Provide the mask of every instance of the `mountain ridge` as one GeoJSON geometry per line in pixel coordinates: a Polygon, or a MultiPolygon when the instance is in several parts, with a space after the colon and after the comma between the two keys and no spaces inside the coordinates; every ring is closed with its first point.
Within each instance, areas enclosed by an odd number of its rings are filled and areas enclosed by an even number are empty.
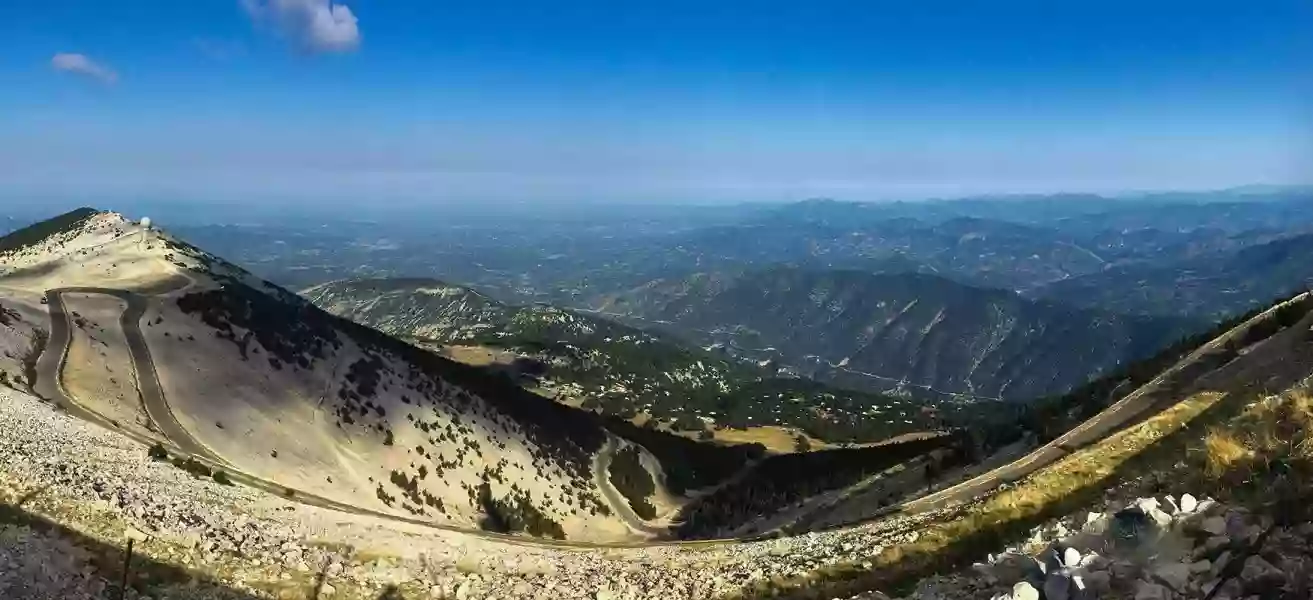
{"type": "Polygon", "coordinates": [[[667,336],[582,312],[540,304],[519,306],[497,303],[470,289],[429,279],[381,280],[374,279],[337,281],[307,289],[302,293],[326,310],[362,322],[441,352],[468,346],[510,350],[533,383],[583,407],[630,418],[642,413],[685,431],[704,431],[704,420],[726,427],[777,426],[800,428],[813,437],[834,441],[876,441],[932,426],[921,410],[922,402],[832,388],[792,376],[781,376],[777,369],[735,359],[694,346],[687,346],[667,336]],[[869,414],[873,407],[885,412],[878,419],[869,414]],[[813,408],[825,407],[824,417],[813,408]]]}
{"type": "Polygon", "coordinates": [[[1123,316],[1025,299],[1010,291],[969,286],[942,277],[920,273],[876,274],[850,270],[819,270],[781,267],[731,275],[703,274],[672,281],[659,280],[608,299],[600,308],[666,324],[670,330],[699,340],[728,344],[746,356],[777,360],[823,378],[851,383],[862,379],[860,373],[956,393],[1024,400],[1060,393],[1102,371],[1145,356],[1203,325],[1194,321],[1123,316]],[[1048,355],[1065,348],[1066,352],[1064,361],[1048,355]]]}

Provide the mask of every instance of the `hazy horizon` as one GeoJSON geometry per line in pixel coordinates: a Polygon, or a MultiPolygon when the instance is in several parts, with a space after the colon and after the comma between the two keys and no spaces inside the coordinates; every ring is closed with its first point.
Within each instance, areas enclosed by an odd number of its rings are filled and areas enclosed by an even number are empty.
{"type": "Polygon", "coordinates": [[[1075,7],[1036,2],[956,3],[668,3],[626,6],[590,1],[552,5],[512,2],[460,6],[355,0],[207,0],[119,5],[56,0],[14,9],[0,25],[8,49],[0,59],[0,109],[11,117],[0,121],[0,203],[28,197],[103,205],[97,198],[158,199],[185,203],[455,206],[713,204],[792,201],[815,197],[879,201],[1008,194],[1210,190],[1253,184],[1308,184],[1313,156],[1309,77],[1313,72],[1313,7],[1295,0],[1266,3],[1109,2],[1075,7]]]}

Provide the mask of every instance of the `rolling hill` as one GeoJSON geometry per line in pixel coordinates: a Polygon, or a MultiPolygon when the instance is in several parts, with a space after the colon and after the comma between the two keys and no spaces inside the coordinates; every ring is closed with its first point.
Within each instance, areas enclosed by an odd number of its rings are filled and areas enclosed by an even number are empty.
{"type": "Polygon", "coordinates": [[[500,375],[445,359],[315,308],[312,304],[162,232],[150,231],[114,213],[82,211],[24,229],[2,240],[3,301],[38,310],[41,302],[62,309],[69,319],[68,357],[83,356],[41,375],[59,377],[70,408],[228,470],[301,494],[368,511],[445,524],[574,539],[626,539],[635,535],[605,498],[604,483],[593,471],[605,448],[632,446],[607,432],[598,418],[523,391],[500,375]],[[158,384],[158,393],[103,394],[132,384],[134,377],[158,384]],[[137,320],[117,317],[138,310],[137,320]]]}
{"type": "MultiPolygon", "coordinates": [[[[668,336],[637,329],[596,315],[544,305],[516,306],[499,303],[471,289],[430,279],[367,279],[334,282],[313,287],[302,293],[325,310],[467,361],[500,362],[526,385],[567,403],[630,419],[642,413],[683,431],[702,432],[707,425],[743,429],[762,426],[781,428],[775,448],[792,450],[796,430],[824,440],[873,442],[932,426],[922,403],[904,398],[839,389],[801,378],[781,376],[777,370],[687,345],[668,336]]],[[[761,440],[721,429],[716,436],[744,441],[761,440]]]]}
{"type": "Polygon", "coordinates": [[[1011,292],[972,287],[927,274],[874,274],[860,271],[775,268],[740,274],[702,274],[685,279],[656,281],[609,299],[600,309],[659,324],[699,343],[720,343],[740,355],[760,360],[778,360],[816,378],[877,390],[914,389],[927,393],[1021,400],[1061,393],[1099,373],[1149,355],[1203,325],[1186,319],[1133,317],[1025,299],[1011,292]]]}
{"type": "Polygon", "coordinates": [[[1130,265],[1051,283],[1029,292],[1028,296],[1084,307],[1097,307],[1132,314],[1161,315],[1190,315],[1205,319],[1215,319],[1268,303],[1274,298],[1308,286],[1313,282],[1313,234],[1303,234],[1246,247],[1227,253],[1179,261],[1166,265],[1130,265]]]}
{"type": "MultiPolygon", "coordinates": [[[[70,414],[153,446],[149,454],[227,484],[234,481],[323,508],[428,525],[584,541],[631,541],[671,535],[668,521],[693,500],[727,481],[749,481],[778,472],[777,463],[828,465],[828,451],[768,456],[761,445],[702,442],[551,400],[526,387],[524,376],[544,373],[531,369],[512,376],[505,368],[457,361],[327,311],[186,242],[113,213],[86,209],[44,221],[0,239],[0,336],[4,345],[0,384],[45,397],[70,414]]],[[[909,402],[897,405],[908,414],[880,414],[879,396],[838,393],[807,380],[764,377],[759,371],[681,347],[622,325],[549,307],[509,307],[434,281],[366,282],[374,305],[434,339],[502,345],[497,350],[536,348],[538,365],[562,359],[570,381],[606,385],[607,399],[671,397],[669,406],[714,401],[749,423],[773,407],[792,406],[838,428],[845,426],[843,408],[876,425],[882,438],[925,427],[909,402]],[[402,291],[460,322],[428,328],[402,307],[380,307],[402,291]],[[675,382],[667,387],[649,371],[664,368],[675,382]],[[638,395],[619,389],[615,373],[628,378],[638,395]]],[[[866,456],[906,460],[953,442],[947,435],[921,435],[876,446],[851,448],[844,456],[857,467],[838,477],[825,470],[812,471],[817,480],[790,498],[802,499],[865,473],[866,456]]],[[[695,537],[718,531],[708,527],[678,534],[695,537]]]]}

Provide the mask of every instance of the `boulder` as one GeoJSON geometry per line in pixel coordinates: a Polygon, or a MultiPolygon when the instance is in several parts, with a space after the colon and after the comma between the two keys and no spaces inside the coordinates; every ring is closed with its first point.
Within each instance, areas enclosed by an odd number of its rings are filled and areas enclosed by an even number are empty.
{"type": "Polygon", "coordinates": [[[1117,512],[1112,518],[1106,535],[1110,538],[1113,548],[1123,552],[1131,552],[1148,547],[1156,541],[1160,534],[1160,528],[1158,522],[1145,512],[1141,507],[1135,506],[1117,512]]]}
{"type": "Polygon", "coordinates": [[[1279,569],[1260,556],[1253,555],[1246,560],[1239,577],[1247,593],[1262,595],[1271,593],[1279,589],[1285,583],[1285,574],[1279,569]]]}
{"type": "Polygon", "coordinates": [[[1062,558],[1062,563],[1064,567],[1073,568],[1080,566],[1081,558],[1080,552],[1074,548],[1068,547],[1063,551],[1062,558]]]}
{"type": "Polygon", "coordinates": [[[1084,575],[1082,579],[1086,587],[1097,597],[1108,592],[1111,588],[1112,577],[1107,571],[1098,571],[1096,572],[1089,572],[1084,575]]]}
{"type": "Polygon", "coordinates": [[[1189,581],[1192,572],[1190,565],[1181,563],[1170,563],[1155,567],[1152,571],[1152,575],[1159,581],[1167,586],[1174,591],[1182,592],[1189,581]]]}
{"type": "Polygon", "coordinates": [[[1141,570],[1140,566],[1132,562],[1124,560],[1120,560],[1110,564],[1107,572],[1110,574],[1113,579],[1122,581],[1134,579],[1139,576],[1141,570]]]}
{"type": "Polygon", "coordinates": [[[1040,593],[1035,587],[1028,582],[1023,581],[1015,584],[1011,596],[1012,600],[1040,600],[1040,593]]]}
{"type": "Polygon", "coordinates": [[[1225,536],[1227,532],[1227,520],[1221,516],[1213,516],[1204,520],[1200,525],[1201,530],[1214,536],[1225,536]]]}
{"type": "Polygon", "coordinates": [[[1196,511],[1199,504],[1197,499],[1193,495],[1186,493],[1181,496],[1179,504],[1181,511],[1188,513],[1192,513],[1196,511]]]}
{"type": "Polygon", "coordinates": [[[1021,581],[1034,580],[1038,581],[1043,578],[1044,572],[1039,564],[1031,557],[1014,553],[1006,553],[997,557],[993,565],[992,573],[1001,582],[1005,584],[1014,584],[1021,581]]]}
{"type": "Polygon", "coordinates": [[[1085,571],[1089,571],[1104,570],[1108,568],[1109,561],[1097,553],[1091,552],[1082,556],[1078,566],[1085,571]]]}
{"type": "Polygon", "coordinates": [[[1052,573],[1046,577],[1043,587],[1043,598],[1046,600],[1069,600],[1071,594],[1072,580],[1070,576],[1065,573],[1052,573]]]}
{"type": "Polygon", "coordinates": [[[1211,574],[1215,576],[1220,576],[1221,572],[1232,559],[1231,550],[1225,550],[1217,557],[1212,561],[1211,574]]]}
{"type": "Polygon", "coordinates": [[[1141,580],[1137,582],[1135,590],[1134,600],[1168,600],[1170,592],[1164,586],[1154,583],[1141,580]]]}

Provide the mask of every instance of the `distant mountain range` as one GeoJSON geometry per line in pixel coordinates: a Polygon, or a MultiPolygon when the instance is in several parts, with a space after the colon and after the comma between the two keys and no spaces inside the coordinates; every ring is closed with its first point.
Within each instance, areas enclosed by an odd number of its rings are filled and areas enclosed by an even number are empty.
{"type": "Polygon", "coordinates": [[[544,305],[518,306],[499,303],[474,290],[432,279],[403,278],[339,281],[308,288],[303,295],[325,310],[432,349],[469,360],[504,363],[508,372],[530,387],[568,403],[629,419],[642,412],[684,431],[702,431],[710,423],[723,427],[773,426],[795,428],[827,441],[874,441],[930,427],[923,401],[837,388],[782,374],[778,368],[739,360],[591,314],[544,305]]]}
{"type": "Polygon", "coordinates": [[[858,271],[774,268],[740,274],[704,274],[682,279],[657,281],[613,297],[602,305],[604,311],[636,317],[702,343],[722,344],[742,356],[788,364],[813,377],[876,389],[929,389],[943,393],[1010,399],[1028,399],[1062,393],[1097,374],[1146,356],[1205,325],[1201,322],[1175,318],[1124,316],[1112,312],[1071,308],[1053,302],[1029,300],[1008,291],[971,287],[937,276],[916,273],[876,274],[858,271]]]}
{"type": "Polygon", "coordinates": [[[1214,320],[1270,302],[1275,298],[1313,285],[1313,234],[1305,234],[1245,247],[1233,252],[1183,260],[1163,265],[1129,265],[1052,283],[1032,291],[1029,295],[1075,306],[1097,308],[1128,313],[1166,315],[1190,315],[1214,320]]]}

